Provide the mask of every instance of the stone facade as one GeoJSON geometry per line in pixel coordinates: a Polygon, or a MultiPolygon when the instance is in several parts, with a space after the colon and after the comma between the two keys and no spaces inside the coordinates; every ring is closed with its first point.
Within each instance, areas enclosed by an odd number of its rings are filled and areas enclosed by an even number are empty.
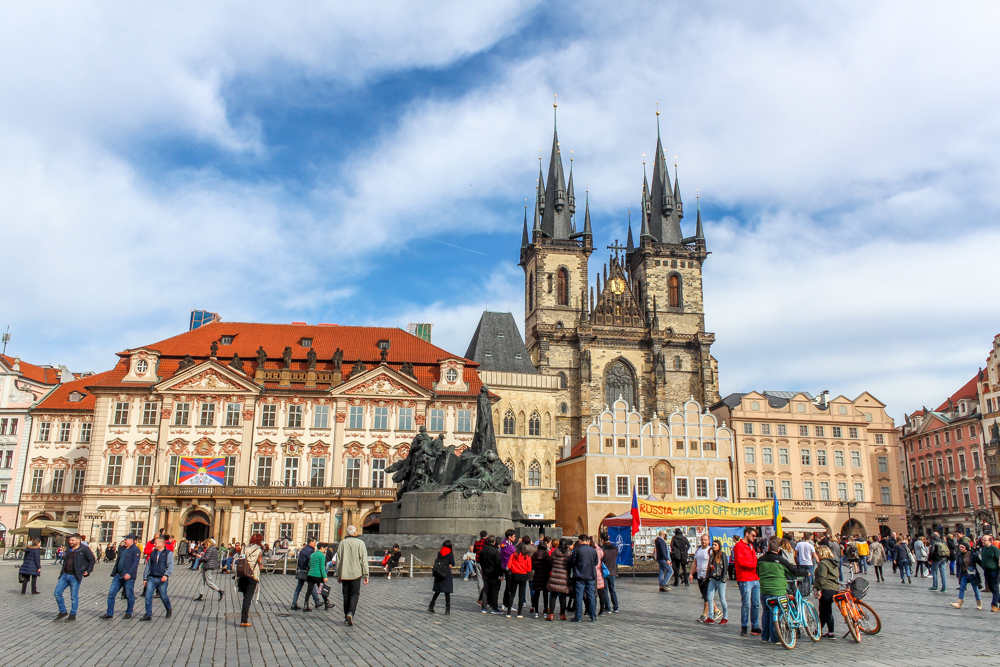
{"type": "Polygon", "coordinates": [[[871,534],[890,531],[907,532],[902,466],[903,458],[893,419],[886,414],[884,405],[866,391],[853,400],[840,396],[827,402],[825,394],[817,400],[807,393],[785,392],[751,392],[744,394],[731,394],[711,408],[712,414],[735,430],[737,441],[735,463],[737,480],[736,501],[778,497],[782,516],[790,524],[820,523],[831,534],[871,534]]]}
{"type": "Polygon", "coordinates": [[[981,371],[978,379],[979,411],[981,418],[981,428],[983,432],[984,456],[987,475],[988,501],[992,508],[993,517],[992,524],[997,525],[1000,521],[996,509],[1000,504],[1000,333],[994,338],[992,348],[986,360],[986,367],[981,371]]]}

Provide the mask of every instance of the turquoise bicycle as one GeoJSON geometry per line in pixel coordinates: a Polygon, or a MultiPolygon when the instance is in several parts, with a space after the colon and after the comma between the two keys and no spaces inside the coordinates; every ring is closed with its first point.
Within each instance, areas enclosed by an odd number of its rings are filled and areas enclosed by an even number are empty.
{"type": "Polygon", "coordinates": [[[773,626],[777,633],[780,643],[789,650],[794,648],[800,631],[804,630],[807,637],[816,642],[820,640],[821,628],[817,610],[811,601],[803,598],[800,592],[799,579],[794,579],[790,586],[794,589],[794,595],[790,593],[768,601],[771,608],[773,626]]]}

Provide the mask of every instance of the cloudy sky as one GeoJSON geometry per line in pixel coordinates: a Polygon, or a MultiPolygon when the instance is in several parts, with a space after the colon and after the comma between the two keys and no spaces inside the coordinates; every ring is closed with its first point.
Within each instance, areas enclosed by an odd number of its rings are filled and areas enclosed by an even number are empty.
{"type": "MultiPolygon", "coordinates": [[[[362,3],[258,5],[249,13],[245,3],[171,3],[169,8],[120,3],[5,3],[0,9],[0,218],[5,243],[0,304],[13,337],[7,351],[28,361],[98,371],[112,366],[115,352],[184,331],[191,308],[217,310],[225,320],[396,325],[432,321],[436,343],[462,354],[483,308],[523,313],[522,272],[516,267],[524,200],[533,197],[540,148],[547,158],[552,134],[552,94],[558,93],[562,153],[573,155],[578,194],[589,185],[597,247],[625,237],[628,208],[639,205],[643,156],[655,149],[655,105],[659,102],[666,152],[677,157],[687,211],[700,191],[711,257],[704,266],[708,329],[716,333],[722,392],[797,388],[853,396],[869,389],[896,415],[941,401],[976,373],[1000,328],[998,283],[1000,142],[999,9],[995,4],[887,3],[537,3],[381,3],[375,12],[362,3]]],[[[592,257],[592,274],[605,259],[603,249],[592,257]]]]}

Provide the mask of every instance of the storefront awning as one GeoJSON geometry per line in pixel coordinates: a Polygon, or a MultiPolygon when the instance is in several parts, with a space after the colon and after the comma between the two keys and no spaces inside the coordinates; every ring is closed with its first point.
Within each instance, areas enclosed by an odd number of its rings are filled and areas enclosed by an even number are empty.
{"type": "Polygon", "coordinates": [[[795,523],[784,521],[782,523],[782,530],[785,532],[816,532],[823,533],[827,532],[827,527],[820,523],[795,523]]]}
{"type": "Polygon", "coordinates": [[[71,535],[77,532],[78,529],[76,525],[63,522],[40,520],[35,520],[10,532],[16,535],[27,535],[30,529],[41,529],[42,536],[46,537],[56,535],[71,535]]]}

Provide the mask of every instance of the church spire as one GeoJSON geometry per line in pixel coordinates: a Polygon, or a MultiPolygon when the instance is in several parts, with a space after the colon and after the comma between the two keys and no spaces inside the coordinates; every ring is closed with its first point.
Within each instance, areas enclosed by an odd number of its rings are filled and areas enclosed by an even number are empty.
{"type": "Polygon", "coordinates": [[[584,222],[583,235],[586,237],[592,237],[592,231],[590,214],[589,209],[589,189],[586,193],[585,208],[585,218],[584,222]]]}
{"type": "Polygon", "coordinates": [[[626,255],[631,254],[635,249],[632,232],[631,225],[630,213],[629,211],[628,230],[627,238],[626,255]]]}
{"type": "Polygon", "coordinates": [[[530,243],[528,234],[527,219],[527,203],[525,203],[524,212],[524,218],[522,232],[522,240],[520,257],[519,266],[524,266],[525,262],[525,257],[529,243],[530,243]]]}
{"type": "Polygon", "coordinates": [[[659,112],[657,108],[657,143],[654,158],[654,163],[652,181],[649,199],[650,210],[649,219],[649,228],[650,236],[656,241],[667,243],[681,243],[681,237],[679,226],[672,223],[671,216],[674,206],[672,190],[668,171],[665,161],[659,122],[659,112]]]}
{"type": "Polygon", "coordinates": [[[702,221],[700,211],[700,196],[696,198],[696,207],[697,211],[696,216],[696,226],[695,241],[703,246],[705,245],[705,240],[702,221]]]}
{"type": "Polygon", "coordinates": [[[683,218],[683,209],[679,185],[679,180],[677,174],[677,163],[675,160],[675,173],[673,195],[675,211],[678,219],[683,218]]]}
{"type": "MultiPolygon", "coordinates": [[[[557,130],[554,117],[554,128],[548,176],[545,180],[544,193],[544,207],[541,224],[542,230],[548,237],[556,239],[567,239],[572,234],[571,211],[568,205],[568,195],[557,130]]],[[[554,103],[554,113],[558,104],[554,103]]]]}

